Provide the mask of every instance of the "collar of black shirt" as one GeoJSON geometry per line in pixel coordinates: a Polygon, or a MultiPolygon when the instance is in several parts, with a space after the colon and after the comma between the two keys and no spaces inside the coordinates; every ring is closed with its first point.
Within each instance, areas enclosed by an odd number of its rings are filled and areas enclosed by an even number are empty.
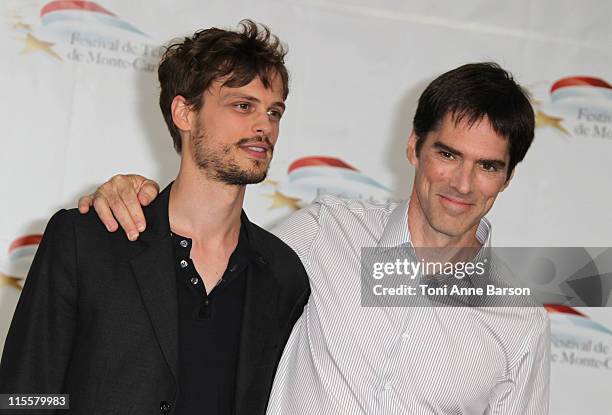
{"type": "MultiPolygon", "coordinates": [[[[262,257],[254,248],[251,242],[247,224],[244,219],[248,220],[244,214],[241,216],[241,225],[238,242],[228,261],[227,270],[223,278],[219,283],[230,282],[226,279],[240,274],[252,261],[261,261],[262,257]]],[[[192,245],[192,240],[176,233],[171,232],[173,245],[176,257],[178,261],[188,261],[189,266],[193,266],[190,259],[190,252],[192,245]]]]}

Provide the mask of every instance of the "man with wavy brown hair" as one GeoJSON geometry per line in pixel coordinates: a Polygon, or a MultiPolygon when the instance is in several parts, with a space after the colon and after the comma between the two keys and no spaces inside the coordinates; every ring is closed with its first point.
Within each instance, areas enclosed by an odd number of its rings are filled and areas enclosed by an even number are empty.
{"type": "Polygon", "coordinates": [[[160,107],[181,160],[178,176],[144,212],[148,226],[133,244],[134,236],[107,232],[94,213],[81,216],[77,210],[61,210],[51,218],[25,284],[7,339],[0,368],[0,393],[69,393],[71,413],[190,414],[263,414],[283,347],[309,295],[307,276],[297,255],[276,237],[250,222],[242,209],[246,185],[264,180],[277,140],[288,91],[288,73],[284,64],[285,48],[267,28],[246,19],[237,30],[205,29],[168,47],[159,65],[160,107]]]}

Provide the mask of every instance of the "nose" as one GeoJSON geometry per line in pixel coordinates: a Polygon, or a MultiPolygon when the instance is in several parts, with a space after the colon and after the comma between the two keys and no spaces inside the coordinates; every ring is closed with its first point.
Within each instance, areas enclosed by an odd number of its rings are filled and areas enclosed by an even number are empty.
{"type": "Polygon", "coordinates": [[[468,163],[463,162],[459,164],[453,172],[450,182],[450,186],[460,194],[468,194],[471,192],[473,179],[473,170],[472,166],[468,163]]]}
{"type": "Polygon", "coordinates": [[[273,136],[273,129],[275,128],[273,122],[267,112],[257,112],[254,116],[254,120],[252,128],[253,132],[256,136],[266,136],[270,137],[273,136]]]}

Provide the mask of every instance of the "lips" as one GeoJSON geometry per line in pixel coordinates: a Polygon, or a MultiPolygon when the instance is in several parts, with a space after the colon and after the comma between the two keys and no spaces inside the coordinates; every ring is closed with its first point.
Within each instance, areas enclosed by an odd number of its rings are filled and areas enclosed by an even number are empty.
{"type": "Polygon", "coordinates": [[[263,142],[249,142],[251,143],[246,143],[239,145],[241,149],[251,156],[255,158],[260,158],[262,159],[267,158],[267,154],[270,149],[270,146],[263,142]]]}
{"type": "Polygon", "coordinates": [[[469,203],[450,197],[442,195],[438,195],[441,200],[443,205],[449,210],[454,213],[462,213],[468,210],[474,204],[469,203]]]}

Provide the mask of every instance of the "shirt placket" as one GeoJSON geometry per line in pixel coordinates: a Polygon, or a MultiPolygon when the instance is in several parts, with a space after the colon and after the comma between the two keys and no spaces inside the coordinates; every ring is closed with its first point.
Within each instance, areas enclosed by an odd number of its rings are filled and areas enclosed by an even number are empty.
{"type": "MultiPolygon", "coordinates": [[[[387,353],[387,358],[384,362],[378,387],[378,396],[377,415],[384,415],[392,413],[402,413],[402,403],[403,399],[400,395],[400,390],[406,390],[406,385],[400,385],[406,380],[403,375],[404,365],[404,356],[409,353],[413,353],[414,346],[411,342],[411,328],[414,315],[414,308],[409,306],[403,305],[404,306],[388,307],[385,314],[389,316],[390,323],[390,330],[394,336],[389,336],[390,340],[385,346],[387,353]]],[[[399,247],[404,253],[404,249],[410,246],[400,246],[389,252],[396,252],[399,247]]],[[[415,260],[412,255],[406,254],[408,260],[415,260]]]]}
{"type": "Polygon", "coordinates": [[[203,281],[197,272],[193,263],[190,257],[191,243],[189,239],[185,238],[181,238],[179,242],[179,259],[178,257],[181,280],[185,282],[193,293],[200,299],[200,307],[198,311],[198,318],[210,318],[210,300],[205,288],[203,281]]]}

